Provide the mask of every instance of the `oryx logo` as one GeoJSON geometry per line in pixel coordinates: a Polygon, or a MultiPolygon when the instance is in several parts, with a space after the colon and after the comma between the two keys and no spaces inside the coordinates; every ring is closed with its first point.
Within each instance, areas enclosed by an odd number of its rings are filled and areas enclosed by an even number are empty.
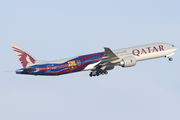
{"type": "Polygon", "coordinates": [[[14,51],[18,53],[19,54],[17,54],[19,59],[21,63],[24,68],[26,67],[28,63],[33,63],[33,64],[37,61],[35,59],[25,52],[17,48],[13,47],[14,51]]]}

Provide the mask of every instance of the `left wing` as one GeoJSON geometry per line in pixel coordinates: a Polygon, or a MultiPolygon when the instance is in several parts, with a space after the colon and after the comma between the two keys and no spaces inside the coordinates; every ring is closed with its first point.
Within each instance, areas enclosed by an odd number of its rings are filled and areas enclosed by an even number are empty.
{"type": "Polygon", "coordinates": [[[116,63],[120,61],[120,58],[115,55],[110,48],[104,47],[105,50],[104,55],[101,61],[98,65],[101,66],[107,65],[106,66],[108,65],[109,66],[114,66],[114,64],[118,64],[116,63]]]}
{"type": "Polygon", "coordinates": [[[114,54],[110,48],[104,47],[105,50],[104,55],[102,59],[99,64],[96,65],[93,70],[90,74],[90,76],[93,76],[103,74],[107,74],[107,71],[105,70],[110,70],[114,68],[114,66],[116,66],[119,61],[120,63],[120,58],[114,54]]]}

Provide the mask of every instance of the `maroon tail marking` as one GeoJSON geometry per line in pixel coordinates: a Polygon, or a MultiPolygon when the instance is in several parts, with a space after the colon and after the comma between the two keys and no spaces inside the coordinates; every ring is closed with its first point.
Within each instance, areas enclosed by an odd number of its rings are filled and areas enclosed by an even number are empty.
{"type": "Polygon", "coordinates": [[[34,59],[28,54],[21,50],[17,48],[13,47],[14,51],[22,54],[18,55],[19,56],[21,57],[19,59],[23,67],[25,68],[29,62],[27,61],[26,57],[28,56],[30,60],[33,64],[37,61],[34,59]]]}

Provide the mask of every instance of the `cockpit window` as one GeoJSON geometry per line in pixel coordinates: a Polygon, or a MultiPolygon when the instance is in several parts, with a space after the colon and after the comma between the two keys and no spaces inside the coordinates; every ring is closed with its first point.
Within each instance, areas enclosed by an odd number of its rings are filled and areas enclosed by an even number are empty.
{"type": "Polygon", "coordinates": [[[174,45],[171,46],[174,47],[174,45]]]}

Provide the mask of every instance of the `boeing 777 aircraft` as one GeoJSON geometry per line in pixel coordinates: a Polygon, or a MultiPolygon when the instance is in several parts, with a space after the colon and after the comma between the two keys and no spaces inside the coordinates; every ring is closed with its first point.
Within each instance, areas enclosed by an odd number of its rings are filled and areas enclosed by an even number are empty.
{"type": "Polygon", "coordinates": [[[111,49],[106,47],[104,48],[104,52],[100,52],[86,55],[83,55],[76,57],[65,59],[55,61],[47,62],[41,62],[39,61],[31,55],[18,45],[16,44],[11,44],[11,45],[20,61],[23,67],[24,68],[16,70],[16,73],[19,74],[40,75],[59,75],[77,72],[90,70],[91,71],[89,75],[90,77],[95,76],[103,75],[108,73],[107,70],[112,70],[115,66],[130,67],[135,66],[136,62],[144,60],[152,59],[156,58],[165,57],[169,59],[169,62],[173,60],[171,57],[177,49],[174,45],[165,43],[157,43],[155,44],[151,44],[140,46],[122,49],[112,51],[111,49]]]}

